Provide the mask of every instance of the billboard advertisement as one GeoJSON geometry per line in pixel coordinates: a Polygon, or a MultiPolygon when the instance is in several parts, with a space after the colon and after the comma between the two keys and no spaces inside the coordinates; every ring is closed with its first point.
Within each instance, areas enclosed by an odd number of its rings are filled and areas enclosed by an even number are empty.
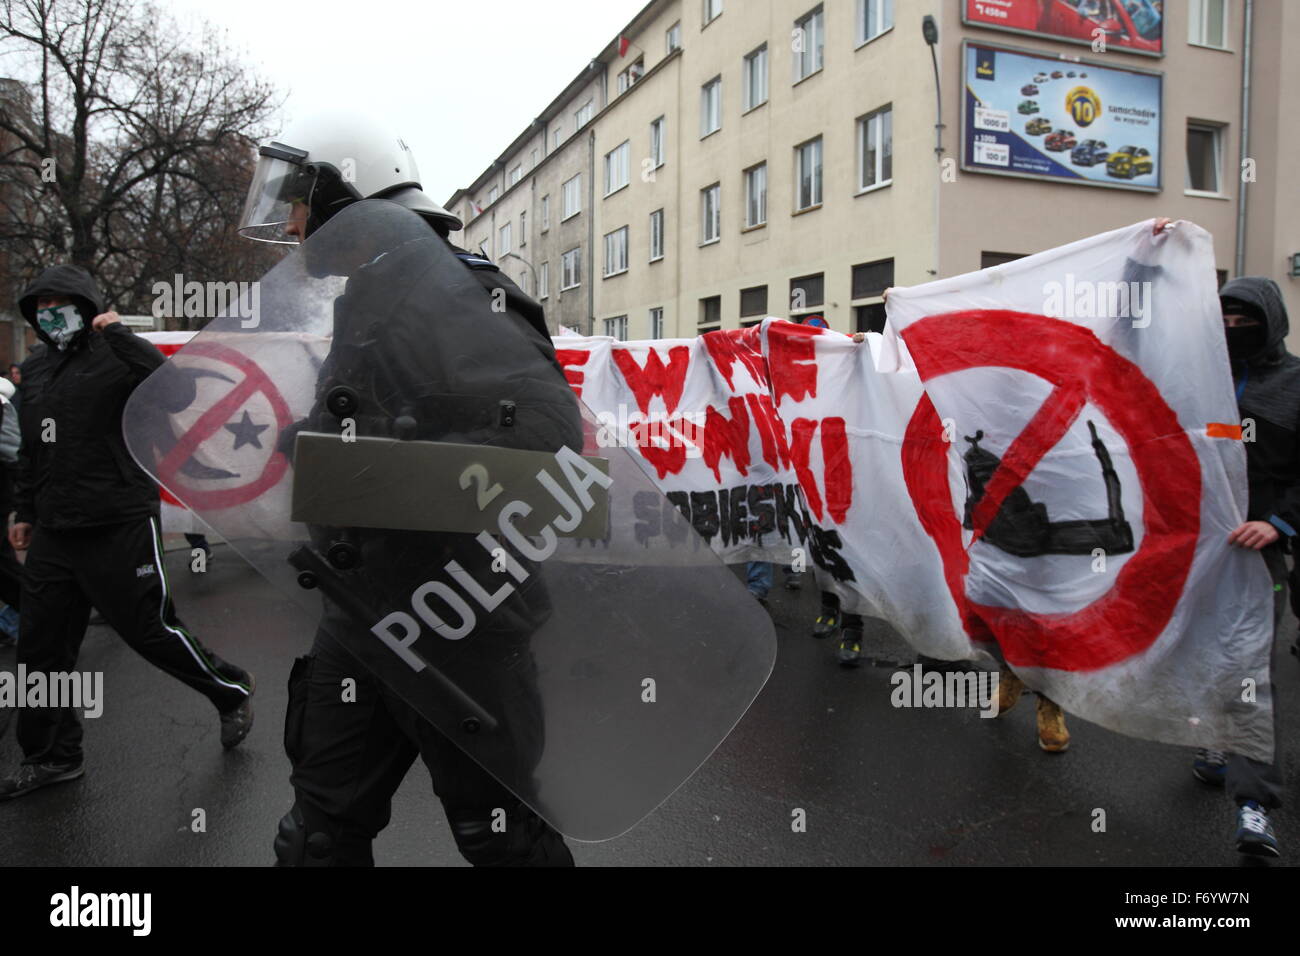
{"type": "Polygon", "coordinates": [[[1057,58],[1021,50],[965,41],[963,71],[962,168],[969,171],[1152,191],[1161,188],[1162,74],[1057,58]]]}
{"type": "Polygon", "coordinates": [[[1091,45],[1095,52],[1105,52],[1113,49],[1150,55],[1163,55],[1163,0],[963,0],[963,23],[1091,45]]]}

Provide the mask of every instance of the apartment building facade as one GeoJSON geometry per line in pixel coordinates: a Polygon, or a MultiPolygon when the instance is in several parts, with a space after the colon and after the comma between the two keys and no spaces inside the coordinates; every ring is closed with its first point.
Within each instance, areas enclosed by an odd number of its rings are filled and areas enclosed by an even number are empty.
{"type": "Polygon", "coordinates": [[[1288,179],[1300,140],[1282,110],[1300,88],[1300,3],[1248,0],[1124,0],[1136,14],[1143,3],[1163,14],[1159,56],[1130,47],[1118,27],[1134,24],[1100,0],[1087,23],[1073,0],[657,0],[648,4],[476,181],[447,203],[467,224],[452,240],[483,251],[543,303],[551,326],[627,339],[681,337],[754,323],[769,314],[823,322],[844,332],[882,327],[884,288],[964,273],[1157,215],[1194,221],[1213,233],[1219,275],[1262,274],[1276,277],[1292,310],[1300,308],[1292,255],[1300,252],[1300,193],[1288,179]],[[1152,108],[1123,108],[1135,142],[1151,148],[1127,166],[1108,162],[1119,141],[1088,158],[1073,151],[1086,140],[1089,103],[1119,83],[1152,108]],[[992,168],[978,159],[1007,162],[1006,150],[976,151],[973,141],[987,139],[973,121],[1012,131],[1034,154],[1032,172],[992,168]],[[1027,30],[997,29],[999,16],[1022,14],[1029,5],[1036,20],[1027,30]],[[1091,38],[1071,20],[1108,28],[1091,38]],[[1242,150],[1243,118],[1249,118],[1249,148],[1242,150]],[[932,16],[937,38],[921,29],[932,16]]]}

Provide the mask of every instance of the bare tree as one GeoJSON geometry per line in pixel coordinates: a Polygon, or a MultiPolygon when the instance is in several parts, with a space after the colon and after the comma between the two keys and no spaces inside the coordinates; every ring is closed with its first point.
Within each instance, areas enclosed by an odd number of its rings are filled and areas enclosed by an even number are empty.
{"type": "Polygon", "coordinates": [[[157,7],[134,0],[0,0],[0,70],[21,81],[0,84],[0,242],[8,246],[7,281],[14,285],[52,261],[69,261],[88,268],[118,309],[147,312],[152,282],[182,271],[188,279],[234,281],[258,278],[275,256],[247,242],[235,243],[233,234],[252,169],[255,142],[269,133],[264,126],[278,104],[270,86],[248,74],[212,28],[205,26],[200,36],[186,36],[157,7]]]}

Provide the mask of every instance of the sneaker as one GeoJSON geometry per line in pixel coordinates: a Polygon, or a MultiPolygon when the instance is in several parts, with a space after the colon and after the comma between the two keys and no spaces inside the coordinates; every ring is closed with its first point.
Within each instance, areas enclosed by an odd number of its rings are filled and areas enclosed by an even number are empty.
{"type": "Polygon", "coordinates": [[[254,718],[252,703],[252,698],[255,691],[255,679],[249,674],[249,693],[240,704],[230,711],[220,715],[221,731],[221,742],[224,749],[231,749],[237,746],[248,734],[253,724],[254,718]]]}
{"type": "Polygon", "coordinates": [[[829,637],[837,631],[840,623],[838,610],[823,608],[815,621],[812,636],[819,639],[829,637]]]}
{"type": "Polygon", "coordinates": [[[1039,745],[1042,750],[1051,753],[1062,753],[1068,749],[1070,738],[1066,725],[1064,713],[1059,706],[1048,698],[1040,696],[1037,705],[1037,722],[1039,745]]]}
{"type": "Polygon", "coordinates": [[[863,659],[862,649],[863,637],[863,629],[856,627],[846,627],[843,631],[838,653],[838,660],[841,667],[857,667],[863,659]]]}
{"type": "Polygon", "coordinates": [[[1017,705],[1020,700],[1025,688],[1023,681],[1004,665],[999,670],[998,693],[998,711],[996,716],[1000,717],[1004,715],[1017,705]]]}
{"type": "Polygon", "coordinates": [[[1225,784],[1227,774],[1226,761],[1226,754],[1218,750],[1197,749],[1192,768],[1192,773],[1199,781],[1212,786],[1221,786],[1225,784]]]}
{"type": "Polygon", "coordinates": [[[16,773],[0,782],[0,801],[16,798],[46,786],[76,779],[84,775],[84,763],[80,762],[74,765],[50,763],[42,764],[24,764],[19,767],[16,773]]]}
{"type": "Polygon", "coordinates": [[[1257,802],[1249,801],[1239,808],[1236,848],[1240,853],[1256,856],[1279,857],[1280,853],[1279,846],[1266,812],[1257,802]]]}

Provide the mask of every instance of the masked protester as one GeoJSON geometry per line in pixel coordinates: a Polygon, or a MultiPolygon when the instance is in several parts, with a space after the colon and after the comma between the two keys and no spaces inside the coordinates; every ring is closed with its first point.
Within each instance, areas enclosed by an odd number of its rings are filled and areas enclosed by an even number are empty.
{"type": "MultiPolygon", "coordinates": [[[[1244,277],[1227,282],[1219,292],[1225,331],[1241,419],[1254,421],[1254,440],[1246,442],[1249,494],[1247,520],[1230,534],[1232,545],[1261,551],[1274,583],[1274,632],[1280,624],[1286,603],[1287,571],[1283,552],[1291,546],[1300,525],[1300,359],[1288,352],[1284,343],[1290,325],[1280,291],[1274,280],[1262,277],[1244,277]]],[[[1209,785],[1225,786],[1238,808],[1237,850],[1250,855],[1279,856],[1278,844],[1267,814],[1282,803],[1281,747],[1277,732],[1277,698],[1274,694],[1275,763],[1266,764],[1237,755],[1205,750],[1198,751],[1192,768],[1196,777],[1209,785]]]]}
{"type": "MultiPolygon", "coordinates": [[[[96,284],[86,270],[69,264],[47,268],[18,300],[21,313],[47,347],[27,359],[22,369],[21,445],[14,499],[16,514],[9,541],[17,550],[28,549],[22,590],[18,664],[29,672],[66,673],[74,669],[93,604],[122,638],[152,664],[208,697],[220,714],[222,746],[230,748],[241,742],[251,728],[253,679],[247,672],[222,660],[192,636],[175,613],[163,563],[158,488],[129,456],[122,434],[122,411],[132,391],[166,360],[152,344],[134,334],[106,309],[96,284]]],[[[16,774],[0,782],[0,800],[83,776],[82,729],[74,710],[66,707],[21,708],[15,725],[24,760],[16,774]]]]}
{"type": "MultiPolygon", "coordinates": [[[[413,155],[401,140],[355,117],[309,120],[261,149],[240,232],[250,239],[303,242],[347,206],[363,199],[383,199],[418,214],[429,228],[383,255],[363,251],[335,273],[348,277],[344,292],[335,301],[331,348],[319,371],[316,402],[301,430],[338,435],[343,418],[328,397],[348,389],[357,406],[347,414],[359,436],[485,444],[552,452],[583,447],[578,405],[557,363],[540,308],[486,260],[449,245],[446,236],[461,223],[422,192],[413,155]],[[497,429],[500,396],[518,400],[518,426],[497,429]]],[[[559,834],[347,650],[376,643],[368,620],[360,620],[322,583],[324,615],[310,654],[296,660],[290,679],[285,745],[293,766],[294,805],[281,821],[274,848],[279,866],[373,865],[372,840],[389,822],[392,796],[418,755],[427,767],[461,855],[475,865],[572,865],[573,859],[559,834]],[[355,696],[343,700],[339,688],[351,680],[355,696]]],[[[528,638],[548,610],[543,588],[520,589],[462,640],[447,642],[448,654],[485,656],[479,665],[460,668],[480,675],[474,692],[505,709],[509,753],[498,762],[515,762],[514,780],[526,779],[541,756],[543,729],[528,638]]],[[[359,528],[344,530],[362,557],[346,588],[370,607],[394,607],[424,581],[425,570],[453,558],[479,579],[490,579],[483,549],[468,535],[359,528]]],[[[315,548],[327,551],[332,529],[308,526],[315,548]]],[[[359,249],[366,238],[332,237],[332,248],[359,249]]],[[[322,254],[308,242],[301,253],[309,270],[322,254]]]]}

